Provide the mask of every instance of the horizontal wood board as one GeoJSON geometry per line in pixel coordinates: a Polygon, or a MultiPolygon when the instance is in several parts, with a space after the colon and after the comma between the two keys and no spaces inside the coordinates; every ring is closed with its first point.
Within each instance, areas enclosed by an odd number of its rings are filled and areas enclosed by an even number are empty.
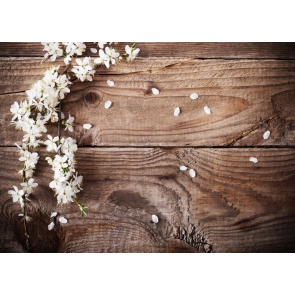
{"type": "MultiPolygon", "coordinates": [[[[146,60],[142,59],[132,63],[122,63],[108,71],[100,66],[93,82],[74,82],[71,88],[71,92],[62,103],[62,109],[66,116],[70,114],[75,117],[75,133],[66,135],[75,137],[80,145],[89,146],[232,146],[294,146],[295,130],[295,61],[259,60],[228,61],[224,60],[174,60],[154,58],[146,60]],[[81,127],[86,123],[92,124],[93,128],[87,132],[81,127]],[[263,140],[263,133],[269,129],[271,133],[269,140],[263,140]],[[110,109],[105,110],[104,105],[108,99],[113,103],[110,109]],[[175,107],[180,107],[181,112],[176,118],[173,114],[175,107]],[[156,96],[150,90],[154,87],[160,89],[160,94],[156,96]],[[190,99],[190,95],[195,92],[199,94],[199,98],[195,100],[190,99]],[[115,86],[110,88],[107,84],[107,80],[115,81],[115,86]],[[212,110],[208,116],[204,111],[206,105],[212,110]]],[[[51,63],[40,64],[41,59],[21,58],[1,58],[0,63],[1,75],[0,98],[2,111],[0,115],[0,133],[1,145],[12,146],[16,140],[21,140],[21,132],[16,132],[11,124],[10,104],[25,99],[25,90],[42,76],[51,63]]],[[[54,125],[50,131],[54,132],[54,125]]]]}
{"type": "MultiPolygon", "coordinates": [[[[56,201],[51,190],[48,186],[52,172],[44,159],[49,153],[42,151],[35,178],[39,184],[31,198],[30,209],[33,220],[29,225],[29,233],[32,238],[32,251],[41,252],[293,252],[295,248],[294,228],[295,224],[295,150],[288,148],[270,149],[252,148],[215,149],[211,148],[176,148],[172,149],[150,148],[81,148],[77,153],[77,170],[84,176],[83,189],[79,197],[81,202],[89,207],[88,216],[82,218],[76,205],[72,204],[56,208],[56,201]],[[51,211],[55,211],[69,220],[68,224],[61,225],[56,221],[57,225],[52,232],[47,231],[51,211]],[[180,171],[181,164],[196,170],[196,177],[192,178],[187,171],[180,171]],[[156,214],[159,218],[159,224],[151,223],[151,214],[156,214]],[[258,157],[259,162],[255,164],[249,161],[250,156],[258,157]]],[[[16,148],[0,148],[0,183],[1,191],[0,204],[1,212],[0,252],[24,252],[22,225],[18,216],[20,206],[13,203],[7,191],[19,182],[17,171],[21,168],[17,158],[16,148]]]]}

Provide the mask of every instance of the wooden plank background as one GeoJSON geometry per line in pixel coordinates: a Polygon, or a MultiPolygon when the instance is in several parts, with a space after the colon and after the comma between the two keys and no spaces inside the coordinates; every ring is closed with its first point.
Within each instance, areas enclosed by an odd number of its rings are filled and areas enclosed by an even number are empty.
{"type": "MultiPolygon", "coordinates": [[[[43,148],[35,177],[39,185],[34,192],[29,210],[33,219],[28,228],[33,252],[293,252],[295,248],[295,80],[294,43],[138,43],[141,55],[132,63],[122,63],[109,69],[99,68],[93,82],[75,83],[62,105],[63,113],[75,116],[75,133],[63,132],[63,136],[74,136],[79,143],[77,170],[84,176],[83,190],[79,195],[80,201],[89,207],[88,216],[81,218],[76,205],[56,206],[56,201],[49,186],[51,171],[44,159],[47,154],[43,148]],[[50,233],[47,229],[50,212],[55,210],[68,218],[69,224],[55,227],[50,233]],[[196,178],[191,178],[186,171],[178,170],[182,164],[196,170],[196,178]],[[159,224],[151,223],[151,214],[159,216],[159,224]],[[113,103],[112,107],[106,110],[103,103],[110,99],[113,103]],[[180,116],[174,117],[173,111],[178,105],[181,109],[180,116]],[[208,116],[202,109],[207,104],[213,113],[208,116]],[[267,130],[272,131],[269,139],[263,140],[263,133],[267,130]],[[192,101],[189,96],[194,92],[199,93],[199,99],[192,101]],[[161,93],[157,96],[152,94],[151,87],[157,87],[161,93]],[[81,126],[90,122],[94,127],[86,131],[81,126]],[[109,78],[115,82],[115,87],[108,87],[106,82],[109,78]],[[259,162],[255,164],[249,161],[250,156],[258,157],[259,162]]],[[[51,66],[50,62],[41,63],[43,54],[41,45],[37,43],[0,43],[0,209],[0,252],[26,252],[21,224],[18,217],[19,205],[13,203],[7,191],[20,182],[17,172],[20,168],[14,143],[21,141],[23,135],[10,124],[11,116],[9,109],[13,102],[22,100],[29,85],[42,78],[44,71],[51,66]]],[[[57,126],[52,124],[47,128],[50,134],[57,134],[57,126]]]]}

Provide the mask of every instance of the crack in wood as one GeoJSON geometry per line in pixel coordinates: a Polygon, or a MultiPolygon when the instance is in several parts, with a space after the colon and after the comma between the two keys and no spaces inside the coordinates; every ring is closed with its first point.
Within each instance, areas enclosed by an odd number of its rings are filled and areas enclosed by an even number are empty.
{"type": "Polygon", "coordinates": [[[237,142],[247,138],[248,137],[256,133],[262,125],[267,124],[265,123],[269,124],[269,122],[273,120],[278,118],[278,115],[274,115],[262,121],[257,125],[253,128],[242,133],[242,134],[235,138],[229,140],[223,143],[222,142],[222,146],[227,147],[233,146],[237,142]]]}
{"type": "Polygon", "coordinates": [[[213,253],[213,245],[209,242],[204,233],[202,230],[198,229],[198,225],[196,224],[189,223],[187,227],[175,225],[171,225],[169,224],[168,228],[170,229],[166,232],[169,232],[172,237],[181,241],[184,242],[197,250],[198,252],[213,253]]]}

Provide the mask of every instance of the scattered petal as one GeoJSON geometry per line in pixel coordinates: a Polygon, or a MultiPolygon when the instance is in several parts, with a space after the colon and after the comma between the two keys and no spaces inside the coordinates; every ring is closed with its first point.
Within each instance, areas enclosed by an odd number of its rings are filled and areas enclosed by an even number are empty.
{"type": "Polygon", "coordinates": [[[154,95],[158,95],[160,93],[158,89],[156,88],[152,88],[152,90],[151,88],[152,92],[154,95]]]}
{"type": "Polygon", "coordinates": [[[64,119],[65,117],[64,113],[62,111],[61,113],[61,119],[64,119]]]}
{"type": "Polygon", "coordinates": [[[180,170],[183,171],[187,170],[188,168],[185,166],[180,166],[180,170]]]}
{"type": "Polygon", "coordinates": [[[90,51],[93,53],[97,53],[99,51],[95,48],[90,48],[90,51]]]}
{"type": "Polygon", "coordinates": [[[60,217],[59,220],[60,223],[67,223],[67,219],[63,217],[60,217]]]}
{"type": "Polygon", "coordinates": [[[211,111],[209,107],[207,105],[206,107],[205,105],[204,110],[206,114],[211,114],[211,111]]]}
{"type": "Polygon", "coordinates": [[[249,160],[250,161],[254,163],[257,163],[258,161],[259,160],[255,157],[250,157],[249,160]]]}
{"type": "Polygon", "coordinates": [[[178,107],[174,109],[174,116],[178,116],[180,113],[180,108],[178,107]]]}
{"type": "Polygon", "coordinates": [[[108,100],[105,104],[105,108],[107,109],[111,107],[112,103],[112,101],[108,100]]]}
{"type": "Polygon", "coordinates": [[[57,216],[57,212],[52,212],[50,218],[57,216]]]}
{"type": "Polygon", "coordinates": [[[190,98],[194,100],[198,98],[199,97],[197,93],[192,93],[190,96],[190,98]]]}
{"type": "Polygon", "coordinates": [[[158,223],[159,219],[158,218],[156,215],[152,215],[152,220],[154,223],[158,223]]]}
{"type": "Polygon", "coordinates": [[[195,177],[196,175],[196,173],[194,169],[190,169],[189,172],[189,173],[191,177],[195,177]]]}
{"type": "Polygon", "coordinates": [[[25,216],[22,214],[18,214],[18,216],[25,216]]]}
{"type": "Polygon", "coordinates": [[[265,139],[268,139],[270,135],[270,131],[266,131],[263,135],[264,140],[265,139]]]}
{"type": "Polygon", "coordinates": [[[91,129],[92,127],[92,125],[90,124],[84,124],[83,127],[85,129],[91,129]]]}
{"type": "Polygon", "coordinates": [[[107,82],[108,86],[113,87],[115,85],[114,82],[115,81],[107,80],[107,82]]]}
{"type": "Polygon", "coordinates": [[[48,226],[48,230],[51,231],[54,227],[55,226],[54,222],[51,222],[48,226]]]}

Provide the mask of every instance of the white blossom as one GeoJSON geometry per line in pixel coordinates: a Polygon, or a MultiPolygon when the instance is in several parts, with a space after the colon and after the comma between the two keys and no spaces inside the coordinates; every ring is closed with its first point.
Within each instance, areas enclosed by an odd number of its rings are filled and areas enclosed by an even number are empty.
{"type": "Polygon", "coordinates": [[[101,65],[104,64],[108,69],[110,65],[110,59],[108,55],[101,49],[99,51],[99,58],[94,59],[94,63],[97,64],[101,65]]]}
{"type": "Polygon", "coordinates": [[[74,130],[73,127],[74,117],[72,117],[69,113],[69,117],[64,123],[65,127],[66,126],[65,130],[67,130],[67,129],[71,132],[75,131],[74,130]]]}
{"type": "Polygon", "coordinates": [[[23,194],[24,196],[24,191],[22,190],[17,190],[19,189],[15,186],[13,186],[14,190],[9,190],[8,193],[12,195],[13,201],[14,202],[16,202],[22,199],[23,194]]]}
{"type": "Polygon", "coordinates": [[[139,48],[135,49],[133,46],[131,47],[128,45],[125,46],[125,50],[127,57],[128,58],[126,58],[128,62],[130,62],[134,60],[138,54],[140,50],[139,48]]]}
{"type": "Polygon", "coordinates": [[[31,194],[32,193],[32,189],[33,187],[37,187],[38,185],[38,183],[34,183],[34,179],[32,178],[31,178],[25,182],[21,183],[21,186],[23,186],[23,190],[28,194],[31,194]]]}
{"type": "MultiPolygon", "coordinates": [[[[95,72],[95,70],[93,70],[93,68],[91,64],[91,59],[90,57],[86,57],[82,60],[78,58],[76,60],[77,65],[73,67],[72,72],[74,72],[76,76],[80,81],[84,82],[85,80],[92,81],[92,78],[95,72]]],[[[95,63],[95,60],[94,61],[95,63]]]]}

